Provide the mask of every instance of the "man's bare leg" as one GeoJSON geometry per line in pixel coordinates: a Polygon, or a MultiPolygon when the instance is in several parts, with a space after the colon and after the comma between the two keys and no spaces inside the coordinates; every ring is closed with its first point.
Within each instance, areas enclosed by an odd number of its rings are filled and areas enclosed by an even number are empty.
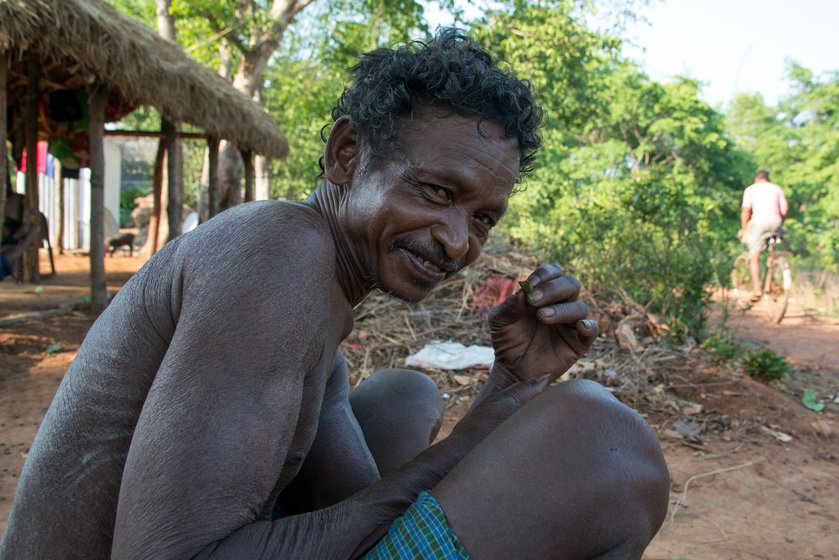
{"type": "Polygon", "coordinates": [[[753,284],[753,295],[755,298],[762,295],[762,288],[760,274],[760,252],[749,254],[749,263],[753,284]]]}
{"type": "Polygon", "coordinates": [[[377,464],[381,476],[386,476],[402,466],[428,447],[437,435],[442,424],[443,405],[439,390],[430,378],[416,371],[399,369],[380,370],[361,383],[350,395],[350,403],[364,435],[365,440],[377,464]]]}
{"type": "Polygon", "coordinates": [[[666,516],[669,494],[669,474],[655,435],[643,419],[594,382],[570,381],[546,389],[485,439],[431,491],[442,506],[452,528],[475,560],[508,559],[528,559],[639,558],[666,516]]]}

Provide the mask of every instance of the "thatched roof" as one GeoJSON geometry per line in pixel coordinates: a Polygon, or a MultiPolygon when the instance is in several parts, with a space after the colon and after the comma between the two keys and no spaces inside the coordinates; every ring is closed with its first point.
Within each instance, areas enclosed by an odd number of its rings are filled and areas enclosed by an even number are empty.
{"type": "Polygon", "coordinates": [[[0,47],[13,53],[12,75],[26,75],[21,63],[25,51],[36,52],[45,70],[42,81],[57,83],[72,78],[75,84],[99,81],[130,106],[146,105],[158,108],[165,117],[174,122],[188,122],[209,133],[232,142],[240,148],[274,158],[285,157],[289,146],[273,119],[248,97],[236,90],[218,74],[188,58],[175,44],[160,37],[147,26],[122,14],[101,0],[0,0],[0,47]]]}

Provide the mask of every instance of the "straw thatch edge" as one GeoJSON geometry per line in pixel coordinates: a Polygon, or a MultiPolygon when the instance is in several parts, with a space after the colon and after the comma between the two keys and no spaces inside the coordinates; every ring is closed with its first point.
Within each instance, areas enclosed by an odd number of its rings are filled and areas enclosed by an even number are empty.
{"type": "Polygon", "coordinates": [[[283,158],[288,152],[288,144],[272,117],[245,95],[235,89],[219,75],[188,58],[177,45],[156,35],[150,28],[124,15],[100,0],[0,0],[0,47],[19,55],[26,51],[35,51],[42,60],[75,61],[84,71],[93,75],[107,87],[116,89],[125,100],[134,105],[147,105],[157,107],[165,117],[174,122],[186,122],[202,128],[206,132],[232,142],[241,149],[248,150],[273,158],[283,158]]]}

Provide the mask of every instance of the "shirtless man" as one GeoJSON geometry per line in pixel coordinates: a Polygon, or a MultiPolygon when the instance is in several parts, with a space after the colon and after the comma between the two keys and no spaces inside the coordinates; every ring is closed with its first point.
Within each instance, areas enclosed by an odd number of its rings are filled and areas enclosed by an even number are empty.
{"type": "Polygon", "coordinates": [[[749,263],[753,286],[752,302],[758,302],[762,295],[762,289],[760,275],[760,254],[766,248],[769,237],[778,231],[786,218],[788,210],[788,205],[783,189],[779,186],[769,181],[769,171],[761,170],[756,173],[753,184],[749,186],[744,190],[741,208],[741,228],[737,234],[748,247],[749,253],[749,263]]]}
{"type": "Polygon", "coordinates": [[[537,149],[540,112],[525,84],[499,70],[489,56],[456,30],[442,30],[431,42],[369,53],[353,70],[354,83],[341,97],[323,155],[324,181],[305,203],[263,202],[237,206],[169,244],[129,281],[91,329],[48,412],[26,462],[0,556],[4,559],[60,558],[175,559],[311,559],[390,558],[428,558],[523,559],[639,558],[665,517],[670,481],[657,440],[643,419],[593,382],[576,381],[547,386],[587,350],[599,332],[578,297],[580,284],[554,264],[540,267],[528,277],[535,290],[529,297],[519,292],[495,308],[490,319],[496,360],[482,392],[448,437],[431,446],[441,422],[440,397],[431,380],[415,371],[378,372],[349,395],[346,365],[337,347],[352,329],[352,309],[374,288],[414,302],[422,299],[442,280],[475,261],[492,227],[502,218],[512,190],[537,149]]]}

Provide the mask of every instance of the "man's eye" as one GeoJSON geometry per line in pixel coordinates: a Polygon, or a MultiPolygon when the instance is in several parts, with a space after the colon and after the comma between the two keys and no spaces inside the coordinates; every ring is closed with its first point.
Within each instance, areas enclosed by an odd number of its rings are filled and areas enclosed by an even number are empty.
{"type": "Polygon", "coordinates": [[[475,219],[487,226],[487,227],[492,228],[495,224],[495,220],[491,217],[487,215],[482,213],[475,214],[475,219]]]}
{"type": "Polygon", "coordinates": [[[429,185],[429,186],[435,194],[441,198],[447,200],[445,201],[451,202],[453,198],[451,192],[447,189],[443,187],[435,185],[429,185]]]}

